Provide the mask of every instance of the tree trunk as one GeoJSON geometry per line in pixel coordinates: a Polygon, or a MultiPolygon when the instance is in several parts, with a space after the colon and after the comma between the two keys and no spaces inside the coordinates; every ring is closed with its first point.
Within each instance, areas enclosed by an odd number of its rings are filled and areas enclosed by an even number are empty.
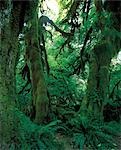
{"type": "Polygon", "coordinates": [[[0,148],[1,150],[16,149],[32,149],[25,147],[29,145],[25,140],[28,135],[33,127],[32,125],[33,125],[28,118],[19,111],[16,107],[16,90],[15,86],[16,84],[15,79],[16,65],[18,57],[18,36],[23,26],[25,17],[25,15],[28,20],[32,19],[38,5],[38,1],[37,0],[29,1],[15,1],[9,0],[11,1],[0,1],[1,12],[0,13],[1,20],[0,27],[0,148]],[[30,128],[30,131],[27,126],[28,124],[30,128]],[[21,146],[22,148],[18,147],[21,146]],[[30,14],[31,11],[31,16],[30,14]]]}
{"type": "Polygon", "coordinates": [[[11,143],[13,137],[17,135],[17,131],[15,131],[15,126],[17,126],[17,124],[15,120],[14,109],[16,97],[15,86],[15,72],[16,64],[18,43],[17,39],[18,37],[18,33],[11,30],[10,27],[11,26],[7,26],[1,29],[1,34],[0,53],[0,122],[0,146],[3,146],[7,147],[7,144],[6,146],[3,144],[7,143],[11,143]],[[11,36],[12,34],[12,38],[11,40],[11,36]]]}
{"type": "MultiPolygon", "coordinates": [[[[102,30],[102,36],[104,36],[104,39],[100,41],[97,45],[95,45],[91,53],[89,65],[89,76],[88,80],[87,93],[84,99],[83,99],[81,107],[82,115],[86,116],[89,115],[93,117],[94,118],[103,119],[103,110],[105,103],[106,105],[107,99],[110,97],[108,96],[109,92],[108,88],[109,86],[109,68],[111,60],[118,52],[120,48],[120,40],[118,36],[109,34],[110,35],[106,37],[103,35],[105,27],[105,23],[104,25],[103,22],[99,21],[98,24],[100,27],[101,32],[102,30]]],[[[114,3],[110,2],[107,7],[109,8],[107,9],[113,12],[112,17],[110,22],[113,22],[111,29],[109,27],[109,32],[113,29],[115,28],[117,30],[116,32],[120,31],[120,25],[117,25],[118,22],[120,24],[117,20],[120,14],[117,10],[119,11],[121,10],[117,9],[117,4],[116,7],[116,12],[112,11],[112,7],[114,11],[114,5],[115,7],[114,3]],[[114,21],[114,22],[112,21],[113,19],[114,21]],[[116,15],[119,14],[118,16],[116,15]]],[[[100,11],[104,10],[101,8],[100,1],[96,0],[97,14],[100,17],[100,11]]],[[[100,18],[98,19],[101,20],[100,18]]]]}
{"type": "Polygon", "coordinates": [[[21,17],[23,2],[11,1],[0,1],[1,10],[0,14],[1,18],[0,29],[0,75],[0,149],[9,149],[11,144],[19,142],[18,141],[19,136],[18,133],[18,125],[19,121],[15,114],[16,110],[16,89],[15,74],[16,66],[18,55],[18,37],[19,33],[22,28],[23,25],[24,15],[21,17]]]}
{"type": "Polygon", "coordinates": [[[93,115],[96,117],[101,118],[102,118],[103,114],[103,108],[105,103],[108,98],[109,76],[109,68],[111,60],[111,54],[109,50],[108,44],[106,41],[105,43],[99,44],[95,46],[93,50],[91,55],[89,69],[90,69],[89,74],[87,90],[87,94],[86,97],[83,102],[82,107],[86,107],[83,105],[86,105],[88,112],[88,114],[93,115]]]}
{"type": "Polygon", "coordinates": [[[38,21],[36,16],[33,20],[31,27],[29,31],[29,32],[26,37],[27,41],[26,55],[28,64],[30,70],[30,74],[32,86],[33,106],[34,104],[35,112],[35,122],[38,124],[42,123],[44,119],[47,115],[48,111],[48,104],[49,102],[47,94],[47,89],[45,81],[43,69],[41,59],[41,50],[39,46],[38,35],[38,21]]]}

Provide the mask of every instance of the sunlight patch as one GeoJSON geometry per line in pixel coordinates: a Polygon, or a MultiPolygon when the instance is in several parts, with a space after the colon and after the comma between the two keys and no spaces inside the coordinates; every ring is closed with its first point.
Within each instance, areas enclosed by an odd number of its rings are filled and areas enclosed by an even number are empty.
{"type": "Polygon", "coordinates": [[[44,6],[44,10],[49,10],[49,12],[47,11],[48,16],[52,19],[55,20],[56,20],[59,14],[59,6],[56,0],[45,0],[44,6]]]}

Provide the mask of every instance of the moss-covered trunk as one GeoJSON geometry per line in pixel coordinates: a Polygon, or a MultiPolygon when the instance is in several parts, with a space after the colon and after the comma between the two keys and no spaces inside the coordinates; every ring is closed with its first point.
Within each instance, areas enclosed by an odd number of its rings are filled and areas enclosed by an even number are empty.
{"type": "Polygon", "coordinates": [[[108,89],[109,85],[109,68],[111,60],[111,53],[109,49],[108,43],[106,42],[104,42],[104,43],[96,45],[93,50],[90,57],[89,74],[87,90],[87,94],[86,97],[83,102],[82,107],[86,107],[84,106],[86,105],[88,112],[88,114],[94,115],[95,117],[102,118],[103,110],[104,103],[105,103],[108,98],[108,93],[109,93],[108,89]]]}
{"type": "Polygon", "coordinates": [[[35,110],[35,122],[39,124],[43,122],[44,118],[47,116],[48,110],[48,102],[47,89],[45,81],[43,69],[41,59],[41,50],[39,46],[38,39],[38,21],[36,15],[32,22],[31,28],[30,28],[26,38],[27,42],[27,47],[26,54],[28,65],[30,69],[30,73],[32,85],[32,87],[33,103],[35,110]]]}
{"type": "Polygon", "coordinates": [[[16,42],[17,37],[18,36],[14,35],[13,36],[12,40],[11,39],[10,35],[11,33],[9,27],[7,29],[1,32],[2,36],[1,35],[0,53],[0,144],[4,143],[5,142],[10,142],[11,139],[13,135],[15,123],[14,125],[14,113],[11,112],[11,109],[14,107],[16,98],[15,89],[15,71],[17,52],[17,40],[16,42]],[[12,42],[13,39],[14,41],[14,44],[13,41],[12,42]]]}
{"type": "Polygon", "coordinates": [[[15,130],[17,125],[17,121],[16,121],[14,112],[15,108],[16,93],[15,86],[15,72],[16,64],[18,49],[18,40],[17,42],[18,36],[18,30],[14,28],[14,30],[11,29],[10,25],[8,25],[6,24],[1,30],[0,57],[0,143],[1,149],[8,149],[9,146],[18,135],[16,130],[15,130]]]}
{"type": "MultiPolygon", "coordinates": [[[[18,54],[18,37],[20,29],[20,23],[21,19],[20,19],[22,4],[21,6],[21,2],[18,2],[0,1],[1,10],[0,14],[1,18],[0,29],[0,149],[9,149],[11,144],[11,143],[15,143],[18,137],[17,128],[18,122],[15,117],[15,113],[16,105],[15,107],[16,99],[16,91],[15,84],[16,86],[15,77],[15,72],[18,54]]],[[[22,24],[22,22],[21,21],[21,26],[22,24]]]]}
{"type": "Polygon", "coordinates": [[[120,39],[117,35],[120,29],[120,23],[118,19],[121,17],[119,17],[120,13],[120,8],[117,7],[117,5],[114,7],[115,2],[108,2],[107,6],[108,12],[109,10],[112,14],[112,16],[110,18],[110,23],[111,23],[110,27],[107,27],[103,21],[105,20],[104,16],[103,15],[101,16],[102,10],[104,10],[100,7],[103,7],[100,2],[100,1],[97,0],[96,3],[97,10],[97,14],[99,18],[98,27],[100,27],[100,29],[103,39],[100,39],[99,41],[94,47],[92,51],[90,56],[89,69],[89,75],[87,89],[87,93],[84,99],[83,98],[81,109],[83,113],[81,113],[85,116],[90,115],[94,118],[104,119],[103,118],[103,110],[105,103],[106,105],[107,99],[110,97],[108,96],[109,92],[108,90],[109,84],[109,69],[111,60],[117,53],[120,48],[120,39]],[[107,34],[111,32],[115,29],[115,33],[113,34],[107,34]],[[106,36],[106,34],[105,34],[106,30],[108,31],[106,36]],[[102,19],[100,19],[100,15],[101,17],[102,19]]]}

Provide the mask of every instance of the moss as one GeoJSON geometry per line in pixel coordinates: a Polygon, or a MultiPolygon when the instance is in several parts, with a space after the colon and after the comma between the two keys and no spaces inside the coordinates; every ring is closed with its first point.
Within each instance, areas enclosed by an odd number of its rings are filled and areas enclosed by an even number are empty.
{"type": "Polygon", "coordinates": [[[35,16],[35,18],[32,21],[31,27],[28,32],[28,33],[26,34],[30,36],[27,36],[26,44],[27,44],[26,52],[27,56],[27,60],[30,71],[32,86],[33,103],[35,108],[35,122],[39,124],[43,122],[44,118],[47,116],[48,110],[48,104],[49,102],[47,94],[47,89],[44,77],[44,74],[41,59],[41,54],[38,42],[38,23],[35,16]]]}

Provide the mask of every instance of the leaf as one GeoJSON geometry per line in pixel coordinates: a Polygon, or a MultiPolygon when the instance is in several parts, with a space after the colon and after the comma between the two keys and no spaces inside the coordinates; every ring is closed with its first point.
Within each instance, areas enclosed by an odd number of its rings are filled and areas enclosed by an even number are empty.
{"type": "Polygon", "coordinates": [[[75,133],[73,137],[73,142],[74,140],[75,144],[79,146],[80,150],[82,150],[84,148],[84,144],[86,139],[83,133],[75,133]]]}

